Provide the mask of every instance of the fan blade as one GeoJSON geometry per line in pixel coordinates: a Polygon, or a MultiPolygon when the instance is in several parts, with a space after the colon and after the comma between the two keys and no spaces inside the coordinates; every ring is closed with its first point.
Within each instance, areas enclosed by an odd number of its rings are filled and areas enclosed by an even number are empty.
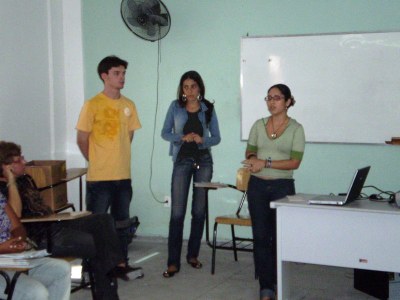
{"type": "Polygon", "coordinates": [[[141,5],[137,5],[135,1],[136,0],[127,0],[127,6],[129,9],[129,13],[131,14],[132,18],[137,18],[137,16],[141,14],[143,12],[142,9],[141,5]]]}
{"type": "Polygon", "coordinates": [[[150,21],[154,24],[157,24],[161,26],[167,26],[168,24],[168,19],[167,19],[162,15],[149,15],[148,17],[150,21]]]}
{"type": "Polygon", "coordinates": [[[140,6],[142,7],[143,11],[147,10],[151,10],[154,13],[160,13],[160,4],[158,0],[145,0],[140,6]],[[158,12],[157,10],[158,8],[158,12]]]}
{"type": "Polygon", "coordinates": [[[141,26],[142,25],[137,22],[137,18],[132,17],[128,17],[127,20],[130,25],[137,27],[141,26]]]}
{"type": "Polygon", "coordinates": [[[150,36],[154,36],[156,34],[158,26],[154,25],[149,25],[147,29],[147,34],[150,36]]]}

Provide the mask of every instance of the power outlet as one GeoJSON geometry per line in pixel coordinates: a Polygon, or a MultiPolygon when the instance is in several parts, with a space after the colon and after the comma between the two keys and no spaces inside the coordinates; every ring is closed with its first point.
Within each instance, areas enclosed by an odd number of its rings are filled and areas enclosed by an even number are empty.
{"type": "Polygon", "coordinates": [[[164,207],[168,207],[167,208],[171,206],[171,197],[169,196],[164,196],[164,207]]]}

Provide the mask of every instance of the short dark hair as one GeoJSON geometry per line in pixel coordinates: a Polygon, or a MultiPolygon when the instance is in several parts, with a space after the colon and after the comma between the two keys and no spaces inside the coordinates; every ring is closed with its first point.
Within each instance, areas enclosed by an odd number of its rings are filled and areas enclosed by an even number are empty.
{"type": "Polygon", "coordinates": [[[292,102],[287,106],[289,107],[294,106],[295,102],[296,102],[292,94],[290,89],[287,85],[283,84],[276,84],[272,86],[268,89],[268,93],[271,89],[276,88],[283,94],[283,95],[285,99],[285,102],[289,100],[292,102]]]}
{"type": "Polygon", "coordinates": [[[21,146],[16,144],[12,142],[0,141],[0,176],[3,176],[3,170],[2,168],[3,164],[7,165],[12,163],[13,161],[13,157],[16,156],[21,156],[21,146]]]}
{"type": "Polygon", "coordinates": [[[101,74],[106,73],[112,68],[115,67],[124,66],[126,70],[128,66],[128,62],[119,58],[119,57],[112,55],[113,56],[108,56],[102,59],[98,65],[97,70],[99,76],[102,81],[101,74]]]}

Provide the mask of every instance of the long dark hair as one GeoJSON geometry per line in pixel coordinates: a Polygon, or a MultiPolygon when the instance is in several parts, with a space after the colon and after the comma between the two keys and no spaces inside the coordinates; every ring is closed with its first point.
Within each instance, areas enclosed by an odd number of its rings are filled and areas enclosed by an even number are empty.
{"type": "Polygon", "coordinates": [[[206,112],[206,120],[207,124],[210,122],[214,106],[212,102],[211,102],[205,98],[205,86],[202,78],[199,73],[193,70],[184,73],[181,77],[180,82],[178,87],[177,96],[179,104],[181,107],[185,107],[185,102],[183,98],[183,82],[188,79],[190,79],[196,82],[199,87],[202,100],[207,107],[208,109],[206,112]]]}

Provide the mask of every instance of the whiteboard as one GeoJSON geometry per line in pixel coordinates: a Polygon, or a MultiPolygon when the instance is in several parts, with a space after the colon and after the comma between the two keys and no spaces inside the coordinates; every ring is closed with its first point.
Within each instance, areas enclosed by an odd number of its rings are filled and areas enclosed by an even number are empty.
{"type": "Polygon", "coordinates": [[[400,136],[400,32],[387,32],[385,33],[370,33],[259,37],[242,37],[241,42],[241,139],[247,140],[251,127],[256,120],[269,114],[264,98],[270,85],[283,82],[289,86],[296,101],[295,106],[289,109],[288,114],[304,126],[307,142],[358,143],[383,143],[391,138],[400,136]]]}

